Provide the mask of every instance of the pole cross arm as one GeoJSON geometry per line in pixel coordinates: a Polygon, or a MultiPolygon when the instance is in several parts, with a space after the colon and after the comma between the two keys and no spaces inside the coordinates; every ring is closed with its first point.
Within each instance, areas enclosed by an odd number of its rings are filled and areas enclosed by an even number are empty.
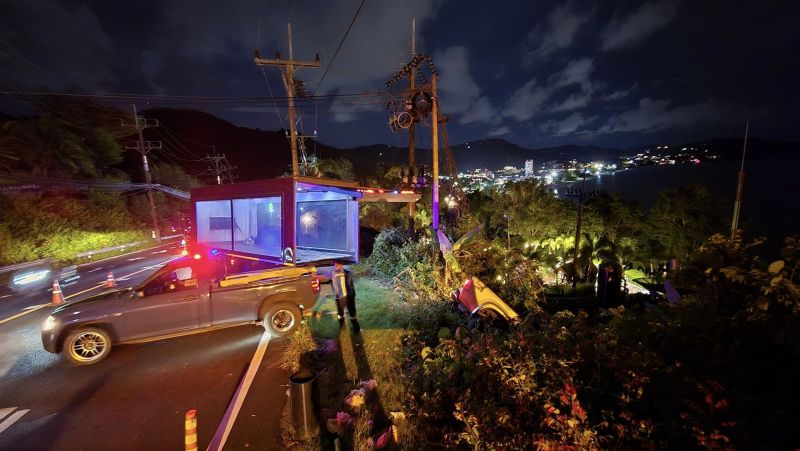
{"type": "Polygon", "coordinates": [[[254,59],[256,65],[288,66],[301,67],[305,67],[320,68],[320,61],[307,61],[293,60],[271,59],[266,59],[257,57],[254,59]]]}

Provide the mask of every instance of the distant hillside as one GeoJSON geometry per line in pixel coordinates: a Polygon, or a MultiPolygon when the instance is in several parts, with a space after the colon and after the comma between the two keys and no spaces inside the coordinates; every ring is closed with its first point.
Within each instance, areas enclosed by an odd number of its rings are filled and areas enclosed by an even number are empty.
{"type": "MultiPolygon", "coordinates": [[[[232,165],[236,166],[236,172],[242,181],[276,177],[291,169],[291,151],[289,142],[284,131],[267,131],[236,126],[226,121],[204,112],[190,110],[152,109],[144,112],[146,117],[159,120],[163,127],[146,129],[148,140],[162,140],[167,155],[160,158],[165,161],[174,163],[179,162],[194,172],[202,171],[208,168],[209,163],[196,160],[214,152],[210,145],[214,145],[218,154],[225,154],[232,165]]],[[[317,142],[316,154],[324,158],[337,157],[342,155],[342,151],[317,142]]],[[[308,141],[307,146],[313,146],[313,142],[308,141]]]]}
{"type": "MultiPolygon", "coordinates": [[[[456,165],[459,171],[481,168],[496,169],[511,165],[521,167],[527,159],[533,159],[537,165],[546,161],[576,159],[580,161],[588,161],[614,159],[627,153],[619,149],[611,149],[589,146],[569,145],[551,148],[531,149],[525,148],[501,139],[484,139],[451,146],[456,165]]],[[[350,158],[355,158],[357,168],[375,167],[379,162],[386,164],[395,164],[407,161],[408,148],[382,145],[370,145],[344,150],[349,155],[358,155],[350,158]]],[[[416,160],[420,162],[427,162],[432,161],[431,149],[418,147],[416,160]]]]}
{"type": "MultiPolygon", "coordinates": [[[[800,143],[784,141],[774,141],[752,138],[748,138],[746,159],[758,159],[782,153],[789,153],[800,154],[800,143]]],[[[743,147],[743,138],[720,138],[707,141],[690,143],[685,144],[680,147],[687,147],[708,148],[709,152],[718,155],[723,159],[732,159],[737,160],[741,159],[743,147]]]]}
{"type": "MultiPolygon", "coordinates": [[[[152,160],[180,164],[194,174],[201,174],[209,168],[209,163],[201,160],[204,156],[214,153],[210,145],[215,145],[218,154],[225,154],[231,164],[235,166],[240,181],[277,177],[289,171],[291,163],[290,145],[284,130],[270,131],[240,127],[207,113],[194,110],[152,109],[144,112],[146,117],[159,120],[162,126],[145,130],[146,139],[162,141],[164,150],[151,153],[152,160]]],[[[480,168],[496,169],[510,165],[521,167],[527,159],[533,159],[537,166],[546,161],[575,159],[581,161],[612,160],[624,155],[631,155],[656,146],[644,146],[628,149],[616,149],[591,146],[569,145],[547,148],[529,149],[501,139],[481,139],[451,146],[458,171],[480,168]]],[[[379,167],[408,163],[408,148],[377,144],[345,149],[339,149],[317,141],[307,140],[308,154],[315,154],[321,158],[346,158],[353,163],[356,173],[362,181],[374,175],[379,167]]],[[[723,138],[674,146],[670,146],[669,153],[686,146],[707,149],[725,159],[741,158],[742,138],[723,138]]],[[[800,153],[800,143],[748,139],[748,158],[754,159],[784,152],[800,153]]],[[[140,162],[135,152],[126,152],[126,161],[122,166],[138,181],[140,162]]],[[[417,150],[417,163],[429,165],[432,158],[429,146],[419,146],[417,150]]],[[[13,117],[0,112],[0,123],[13,117]]],[[[210,184],[214,180],[207,175],[204,180],[210,184]]]]}

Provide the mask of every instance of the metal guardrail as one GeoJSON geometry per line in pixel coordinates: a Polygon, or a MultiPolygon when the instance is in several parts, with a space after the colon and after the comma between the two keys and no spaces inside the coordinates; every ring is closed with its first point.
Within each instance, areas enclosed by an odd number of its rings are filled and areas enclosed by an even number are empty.
{"type": "Polygon", "coordinates": [[[184,200],[190,200],[190,192],[169,187],[161,184],[129,183],[94,180],[61,179],[37,177],[14,174],[4,174],[4,179],[14,180],[24,184],[22,185],[4,186],[0,186],[0,190],[5,191],[15,191],[40,190],[47,186],[55,186],[77,190],[91,189],[114,192],[123,191],[131,191],[151,189],[159,191],[171,196],[184,200]]]}
{"type": "Polygon", "coordinates": [[[130,247],[138,245],[142,243],[142,241],[137,241],[135,242],[127,243],[119,245],[88,251],[76,254],[75,257],[78,258],[86,257],[90,257],[95,254],[99,254],[125,249],[126,247],[130,247]]]}
{"type": "Polygon", "coordinates": [[[52,258],[46,258],[38,260],[29,262],[20,263],[3,267],[0,267],[0,273],[3,273],[13,271],[50,264],[52,263],[52,258]]]}

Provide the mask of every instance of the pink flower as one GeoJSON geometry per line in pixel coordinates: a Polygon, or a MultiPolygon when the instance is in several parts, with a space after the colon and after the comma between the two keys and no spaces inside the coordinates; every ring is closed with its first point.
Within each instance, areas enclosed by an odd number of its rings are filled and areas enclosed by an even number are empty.
{"type": "Polygon", "coordinates": [[[351,423],[352,419],[352,418],[348,413],[340,411],[341,412],[337,412],[336,419],[337,422],[339,426],[344,426],[351,423]]]}

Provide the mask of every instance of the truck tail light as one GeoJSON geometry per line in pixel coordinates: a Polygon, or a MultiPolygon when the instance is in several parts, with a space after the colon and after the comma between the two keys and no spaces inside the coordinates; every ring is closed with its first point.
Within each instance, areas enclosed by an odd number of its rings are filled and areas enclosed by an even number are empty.
{"type": "Polygon", "coordinates": [[[311,287],[314,294],[319,294],[320,290],[320,284],[319,279],[315,278],[317,277],[312,277],[311,282],[311,287]]]}

